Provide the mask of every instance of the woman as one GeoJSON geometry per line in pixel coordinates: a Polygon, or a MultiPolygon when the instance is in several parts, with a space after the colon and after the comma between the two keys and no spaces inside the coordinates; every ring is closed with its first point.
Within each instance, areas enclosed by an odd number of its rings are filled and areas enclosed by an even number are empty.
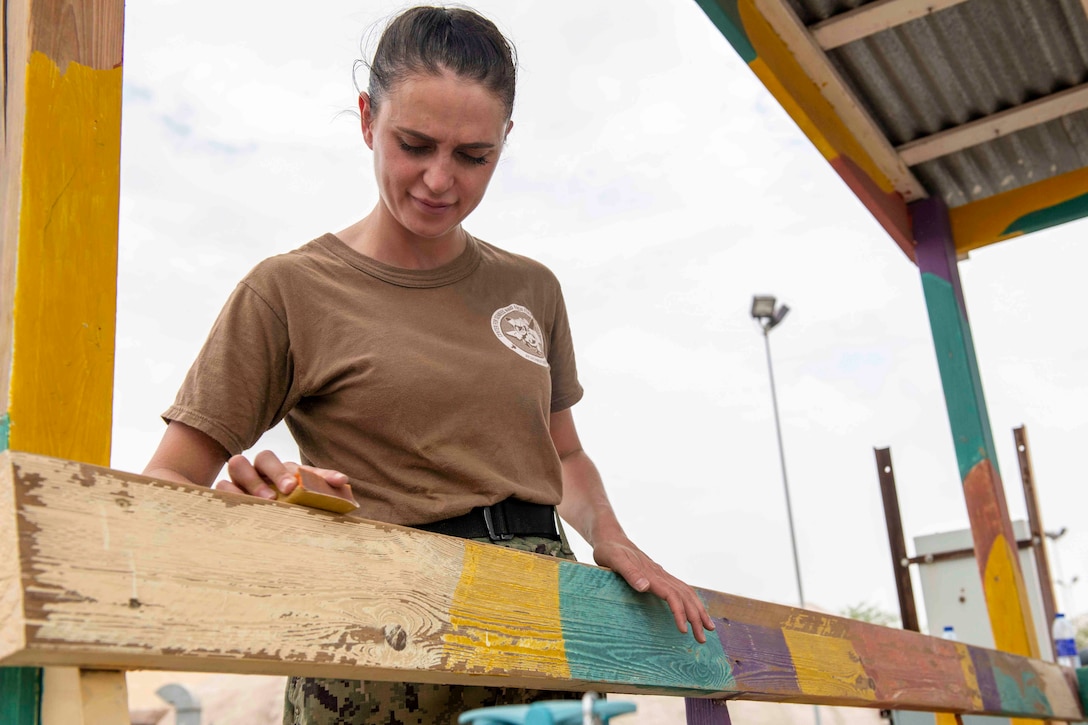
{"type": "MultiPolygon", "coordinates": [[[[560,285],[544,266],[472,238],[460,224],[481,202],[511,128],[516,72],[512,47],[493,24],[467,9],[418,8],[405,11],[389,25],[377,46],[367,91],[359,95],[362,136],[373,152],[379,197],[372,211],[353,225],[258,265],[235,289],[165,418],[168,428],[145,473],[156,478],[211,485],[226,460],[229,479],[218,482],[218,489],[269,498],[294,487],[293,466],[264,451],[251,461],[240,454],[283,418],[299,445],[301,459],[347,499],[360,499],[360,516],[557,556],[569,556],[554,517],[555,510],[588,541],[597,564],[614,569],[637,591],[650,591],[666,600],[682,633],[692,624],[698,642],[713,625],[695,591],[664,571],[627,538],[608,501],[599,474],[580,444],[570,408],[582,397],[560,285]]],[[[285,722],[451,722],[464,708],[537,698],[541,692],[292,678],[285,722]]]]}

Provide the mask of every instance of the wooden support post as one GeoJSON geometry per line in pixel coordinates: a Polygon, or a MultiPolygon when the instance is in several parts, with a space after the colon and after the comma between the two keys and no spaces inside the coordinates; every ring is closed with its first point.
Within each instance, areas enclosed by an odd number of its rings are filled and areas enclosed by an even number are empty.
{"type": "MultiPolygon", "coordinates": [[[[123,0],[4,0],[0,68],[3,81],[2,148],[0,180],[0,394],[3,398],[3,446],[106,465],[109,461],[112,395],[119,185],[123,0]]],[[[37,723],[40,672],[4,673],[0,703],[35,700],[18,719],[4,719],[4,723],[37,723]]],[[[124,688],[123,676],[95,673],[79,690],[96,709],[82,719],[95,723],[128,722],[127,707],[107,715],[117,698],[97,698],[98,684],[113,677],[112,693],[124,688]]],[[[46,680],[44,698],[50,698],[52,676],[46,680]]]]}
{"type": "Polygon", "coordinates": [[[731,721],[726,700],[718,700],[687,698],[685,704],[687,725],[731,725],[731,721]]]}
{"type": "Polygon", "coordinates": [[[190,485],[164,482],[83,464],[10,451],[0,455],[0,602],[12,605],[0,611],[0,664],[143,668],[434,682],[772,701],[1079,720],[1084,718],[1070,671],[1054,664],[896,629],[702,589],[698,590],[717,626],[705,645],[677,631],[667,607],[653,595],[634,592],[617,574],[597,567],[190,485]],[[223,546],[222,531],[231,532],[230,545],[223,546]]]}
{"type": "Polygon", "coordinates": [[[894,472],[889,448],[874,449],[887,528],[903,628],[912,631],[920,631],[910,572],[910,564],[907,552],[895,482],[894,472]]]}
{"type": "MultiPolygon", "coordinates": [[[[1037,490],[1035,483],[1026,426],[1021,426],[1013,430],[1024,494],[1032,547],[1034,553],[1039,580],[1040,590],[1044,613],[1048,625],[1052,625],[1056,615],[1056,600],[1045,543],[1046,538],[1039,505],[1037,490]]],[[[1053,652],[1053,642],[1051,648],[1053,652]]]]}
{"type": "Polygon", "coordinates": [[[971,332],[961,285],[947,207],[938,197],[911,203],[912,224],[917,245],[916,252],[960,474],[963,485],[974,545],[995,644],[999,650],[1037,658],[1039,650],[998,465],[971,332]]]}

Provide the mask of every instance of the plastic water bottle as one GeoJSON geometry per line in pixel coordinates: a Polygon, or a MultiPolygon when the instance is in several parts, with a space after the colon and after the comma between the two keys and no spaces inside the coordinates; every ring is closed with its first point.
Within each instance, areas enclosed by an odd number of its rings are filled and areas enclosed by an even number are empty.
{"type": "Polygon", "coordinates": [[[1057,613],[1053,624],[1052,635],[1055,645],[1056,660],[1057,664],[1067,667],[1080,667],[1080,662],[1074,637],[1074,630],[1070,621],[1066,619],[1064,613],[1057,613]]]}
{"type": "Polygon", "coordinates": [[[958,638],[952,625],[946,625],[943,629],[942,636],[941,634],[942,639],[953,641],[958,641],[958,638]]]}

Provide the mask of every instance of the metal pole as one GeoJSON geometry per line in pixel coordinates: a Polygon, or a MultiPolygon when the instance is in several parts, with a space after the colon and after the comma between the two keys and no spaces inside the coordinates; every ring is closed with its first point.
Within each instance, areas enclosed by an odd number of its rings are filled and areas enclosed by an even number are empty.
{"type": "MultiPolygon", "coordinates": [[[[874,449],[886,522],[903,628],[914,631],[920,631],[910,569],[896,488],[890,448],[874,449]]],[[[969,555],[974,557],[974,552],[971,548],[969,555]]]]}
{"type": "Polygon", "coordinates": [[[799,560],[787,474],[777,400],[771,353],[769,342],[769,325],[763,324],[763,331],[770,381],[773,409],[785,497],[788,521],[798,593],[801,607],[804,608],[805,604],[799,560]]]}

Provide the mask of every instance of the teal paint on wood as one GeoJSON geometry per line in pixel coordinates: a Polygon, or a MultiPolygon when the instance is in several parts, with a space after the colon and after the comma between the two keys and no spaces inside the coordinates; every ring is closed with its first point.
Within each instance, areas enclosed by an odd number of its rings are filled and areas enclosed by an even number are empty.
{"type": "Polygon", "coordinates": [[[1018,673],[1022,679],[1019,680],[995,666],[993,672],[998,692],[1000,696],[1002,709],[1011,713],[1033,712],[1043,716],[1053,715],[1053,711],[1049,700],[1039,686],[1038,679],[1034,671],[1029,670],[1018,673]]]}
{"type": "Polygon", "coordinates": [[[1081,704],[1085,712],[1088,712],[1088,667],[1079,667],[1076,671],[1078,691],[1081,704]]]}
{"type": "Polygon", "coordinates": [[[560,609],[566,654],[572,678],[676,689],[677,694],[716,693],[734,689],[735,684],[730,665],[719,639],[711,633],[706,644],[698,644],[691,634],[682,634],[676,629],[673,617],[665,603],[652,594],[640,594],[629,587],[621,577],[606,570],[565,563],[559,571],[560,609]],[[612,616],[602,617],[601,612],[611,612],[612,616]],[[618,609],[623,616],[614,616],[618,609]]]}
{"type": "Polygon", "coordinates": [[[737,5],[737,0],[695,0],[699,6],[746,63],[750,63],[757,58],[757,54],[748,37],[741,19],[737,5]]]}
{"type": "Polygon", "coordinates": [[[992,443],[987,447],[988,426],[983,430],[983,416],[979,413],[975,382],[977,371],[973,355],[967,356],[967,344],[963,332],[966,326],[951,284],[932,273],[923,273],[921,277],[941,379],[954,440],[961,481],[975,465],[991,456],[992,443]]]}
{"type": "Polygon", "coordinates": [[[38,668],[0,667],[0,722],[4,725],[38,725],[40,721],[39,714],[40,707],[42,670],[38,668]]]}
{"type": "Polygon", "coordinates": [[[0,418],[0,451],[8,449],[10,425],[10,419],[9,414],[5,413],[0,418]]]}
{"type": "Polygon", "coordinates": [[[1018,233],[1026,234],[1088,216],[1088,194],[1083,194],[1067,201],[1029,213],[1017,219],[1002,232],[1002,236],[1018,233]]]}

